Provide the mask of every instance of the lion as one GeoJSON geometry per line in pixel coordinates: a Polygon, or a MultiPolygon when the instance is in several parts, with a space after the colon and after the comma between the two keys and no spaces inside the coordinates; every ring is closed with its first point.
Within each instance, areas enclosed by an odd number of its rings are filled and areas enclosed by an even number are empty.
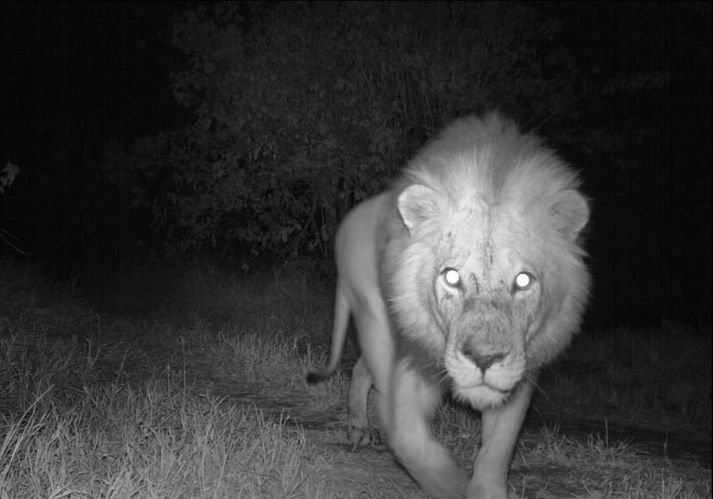
{"type": "Polygon", "coordinates": [[[344,219],[335,237],[335,253],[338,272],[330,359],[325,370],[308,374],[309,383],[326,379],[338,366],[350,317],[354,319],[361,356],[353,367],[349,398],[349,439],[355,447],[370,442],[366,400],[372,387],[379,422],[394,456],[427,493],[435,497],[506,498],[507,478],[513,450],[533,392],[538,370],[562,352],[579,328],[591,285],[581,236],[589,218],[589,202],[581,192],[579,176],[535,135],[522,133],[514,123],[495,112],[482,118],[475,116],[457,120],[416,154],[390,189],[358,204],[344,219]],[[481,448],[475,460],[472,476],[469,481],[448,449],[435,439],[429,423],[445,391],[482,412],[481,448]]]}

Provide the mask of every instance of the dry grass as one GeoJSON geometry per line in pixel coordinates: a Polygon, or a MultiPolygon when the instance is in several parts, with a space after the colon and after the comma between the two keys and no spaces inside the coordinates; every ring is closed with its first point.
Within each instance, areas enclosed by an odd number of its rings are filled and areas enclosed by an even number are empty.
{"type": "MultiPolygon", "coordinates": [[[[119,285],[103,291],[104,300],[91,309],[80,292],[71,297],[41,285],[32,271],[0,267],[0,448],[0,499],[20,497],[385,497],[410,494],[414,484],[385,456],[370,470],[368,461],[357,461],[364,473],[347,478],[348,464],[361,456],[322,448],[316,441],[342,442],[348,377],[341,372],[325,384],[309,388],[303,381],[304,373],[325,363],[323,348],[313,348],[313,340],[325,338],[331,321],[331,292],[298,275],[295,279],[228,276],[206,265],[175,272],[162,271],[119,276],[119,285]],[[315,430],[305,431],[297,422],[320,418],[326,427],[315,441],[315,430]],[[392,472],[388,488],[373,483],[388,467],[392,472]],[[332,422],[343,425],[335,433],[332,422]]],[[[710,471],[691,465],[685,468],[654,456],[644,456],[617,442],[571,439],[554,430],[526,431],[515,455],[511,480],[512,497],[584,496],[597,497],[710,497],[710,471]]],[[[589,358],[574,350],[569,362],[585,363],[581,375],[552,374],[540,384],[551,404],[564,399],[587,408],[607,399],[656,420],[674,406],[688,425],[700,425],[710,411],[710,365],[685,348],[673,349],[673,336],[651,341],[638,356],[634,347],[622,351],[621,342],[632,335],[611,335],[583,340],[589,358]],[[639,373],[652,363],[669,383],[639,373]],[[622,379],[645,391],[658,387],[660,397],[641,396],[622,379]],[[615,365],[592,372],[605,358],[615,365]]],[[[438,414],[435,431],[468,467],[477,451],[479,418],[462,407],[447,404],[438,414]]],[[[700,350],[706,347],[691,342],[691,348],[700,350]]]]}

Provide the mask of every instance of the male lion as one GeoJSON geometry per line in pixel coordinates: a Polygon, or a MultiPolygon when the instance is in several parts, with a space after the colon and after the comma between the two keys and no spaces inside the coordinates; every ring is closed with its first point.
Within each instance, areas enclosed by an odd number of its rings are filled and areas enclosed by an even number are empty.
{"type": "Polygon", "coordinates": [[[590,282],[579,235],[589,219],[588,203],[579,191],[579,177],[534,136],[521,134],[515,125],[495,113],[481,119],[474,117],[457,120],[417,154],[391,189],[359,204],[346,216],[337,234],[335,247],[338,275],[331,357],[325,371],[308,375],[308,382],[320,381],[335,371],[343,347],[349,316],[353,317],[362,354],[353,369],[349,398],[349,438],[355,446],[368,442],[367,395],[373,385],[380,422],[396,457],[427,493],[437,497],[506,498],[508,465],[531,397],[538,369],[561,352],[578,329],[590,282]],[[482,411],[482,444],[469,482],[448,450],[435,439],[428,423],[447,388],[456,398],[482,411]]]}

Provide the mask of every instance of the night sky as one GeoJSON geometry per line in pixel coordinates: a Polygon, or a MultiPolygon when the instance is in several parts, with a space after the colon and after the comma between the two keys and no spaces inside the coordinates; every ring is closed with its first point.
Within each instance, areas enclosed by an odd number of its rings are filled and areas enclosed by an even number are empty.
{"type": "MultiPolygon", "coordinates": [[[[0,6],[2,25],[2,164],[11,161],[23,168],[14,187],[2,200],[0,226],[13,232],[36,259],[61,269],[80,265],[83,260],[111,261],[132,247],[134,240],[148,237],[140,221],[141,214],[112,209],[123,204],[104,183],[96,168],[109,141],[124,145],[141,136],[180,126],[191,116],[177,105],[172,95],[170,73],[184,68],[188,61],[172,45],[172,15],[194,3],[105,3],[3,2],[0,6]]],[[[603,71],[661,71],[671,78],[665,91],[602,102],[592,119],[615,131],[647,125],[651,132],[643,144],[622,151],[629,167],[611,163],[594,154],[565,150],[564,155],[583,173],[586,191],[593,200],[593,217],[588,244],[595,281],[594,296],[588,319],[592,324],[660,324],[664,320],[687,323],[695,327],[711,325],[711,72],[710,3],[664,2],[628,2],[606,3],[540,3],[542,10],[565,21],[563,39],[579,60],[600,66],[603,71]]]]}

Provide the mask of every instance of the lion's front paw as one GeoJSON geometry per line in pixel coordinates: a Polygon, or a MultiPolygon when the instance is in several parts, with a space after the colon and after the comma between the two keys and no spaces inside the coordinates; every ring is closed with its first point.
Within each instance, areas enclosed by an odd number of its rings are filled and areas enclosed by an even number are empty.
{"type": "Polygon", "coordinates": [[[369,445],[376,446],[384,445],[379,430],[375,428],[365,427],[359,427],[350,425],[348,431],[348,437],[349,441],[352,445],[352,451],[356,451],[360,447],[369,445]]]}

